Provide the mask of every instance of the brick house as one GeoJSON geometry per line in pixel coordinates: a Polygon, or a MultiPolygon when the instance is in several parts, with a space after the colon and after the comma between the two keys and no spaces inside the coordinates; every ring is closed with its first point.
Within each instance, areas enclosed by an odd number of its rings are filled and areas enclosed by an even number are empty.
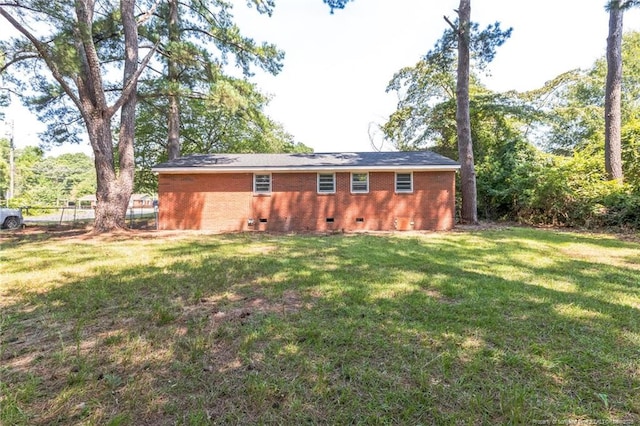
{"type": "Polygon", "coordinates": [[[220,154],[187,156],[155,166],[152,170],[158,175],[159,229],[199,229],[223,232],[235,231],[264,230],[282,232],[294,231],[373,230],[445,230],[453,228],[455,209],[455,173],[460,167],[455,161],[428,151],[416,152],[318,153],[306,154],[220,154]]]}

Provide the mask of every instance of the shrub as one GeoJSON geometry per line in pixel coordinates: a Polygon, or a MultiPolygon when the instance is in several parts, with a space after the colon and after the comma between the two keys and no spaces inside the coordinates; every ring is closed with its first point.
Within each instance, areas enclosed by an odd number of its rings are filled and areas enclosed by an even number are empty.
{"type": "Polygon", "coordinates": [[[600,148],[587,147],[570,157],[546,154],[521,144],[506,144],[504,151],[480,164],[477,169],[479,210],[482,217],[492,220],[499,219],[512,220],[527,224],[595,228],[608,227],[640,229],[640,192],[634,184],[626,185],[606,180],[600,148]]]}

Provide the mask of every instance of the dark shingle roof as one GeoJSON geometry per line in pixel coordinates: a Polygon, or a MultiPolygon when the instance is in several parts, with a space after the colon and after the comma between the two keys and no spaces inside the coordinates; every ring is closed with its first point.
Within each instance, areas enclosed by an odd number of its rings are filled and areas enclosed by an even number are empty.
{"type": "Polygon", "coordinates": [[[390,169],[459,169],[459,164],[453,160],[430,151],[412,151],[410,152],[372,152],[350,153],[316,153],[304,154],[300,153],[278,154],[206,154],[186,156],[154,166],[152,170],[161,173],[200,171],[233,171],[244,170],[248,171],[261,170],[265,171],[329,170],[338,170],[369,169],[373,170],[390,169]]]}

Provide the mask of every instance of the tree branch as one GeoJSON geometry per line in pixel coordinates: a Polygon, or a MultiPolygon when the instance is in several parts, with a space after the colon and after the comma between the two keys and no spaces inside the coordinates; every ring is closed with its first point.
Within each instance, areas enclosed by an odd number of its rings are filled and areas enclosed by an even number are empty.
{"type": "Polygon", "coordinates": [[[154,4],[145,12],[140,15],[136,20],[138,26],[142,25],[144,23],[149,20],[153,16],[154,16],[156,10],[158,6],[161,2],[161,0],[157,0],[155,4],[154,4]]]}
{"type": "Polygon", "coordinates": [[[11,65],[15,64],[24,60],[33,59],[37,59],[41,57],[38,54],[32,53],[31,54],[23,56],[16,57],[11,60],[7,62],[6,62],[4,66],[0,67],[0,74],[1,74],[7,70],[11,65]]]}
{"type": "Polygon", "coordinates": [[[453,30],[457,32],[458,28],[451,22],[447,16],[443,16],[444,19],[449,25],[453,30]]]}
{"type": "Polygon", "coordinates": [[[104,95],[102,76],[100,72],[100,63],[94,42],[92,33],[93,17],[93,4],[88,4],[91,0],[80,0],[76,2],[76,13],[78,20],[78,28],[82,50],[82,61],[87,69],[85,71],[86,75],[81,77],[84,81],[88,78],[90,89],[90,96],[96,104],[92,106],[104,111],[108,108],[106,99],[104,95]]]}
{"type": "Polygon", "coordinates": [[[16,91],[12,89],[5,87],[0,87],[0,91],[5,91],[17,96],[18,97],[22,96],[22,93],[16,91]]]}
{"type": "Polygon", "coordinates": [[[61,86],[64,91],[82,112],[82,106],[80,100],[69,85],[65,80],[63,75],[60,71],[52,57],[47,50],[46,46],[42,43],[10,14],[2,7],[0,7],[0,13],[12,26],[26,37],[34,46],[51,71],[54,78],[61,86]]]}
{"type": "Polygon", "coordinates": [[[126,83],[123,88],[122,93],[119,99],[110,107],[106,111],[107,116],[109,117],[113,116],[116,112],[132,94],[136,86],[137,81],[149,62],[155,52],[159,42],[148,52],[136,71],[126,83]]]}
{"type": "Polygon", "coordinates": [[[237,50],[242,52],[251,53],[251,49],[246,47],[241,44],[235,43],[228,39],[221,37],[215,35],[209,31],[204,30],[199,28],[188,27],[181,30],[184,31],[190,31],[203,34],[208,36],[215,40],[217,40],[220,42],[225,43],[231,46],[236,48],[237,50]]]}

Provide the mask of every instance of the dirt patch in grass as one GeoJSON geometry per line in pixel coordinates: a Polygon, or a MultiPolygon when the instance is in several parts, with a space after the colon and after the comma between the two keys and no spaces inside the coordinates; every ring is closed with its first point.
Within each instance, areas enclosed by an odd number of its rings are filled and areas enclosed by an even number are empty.
{"type": "Polygon", "coordinates": [[[28,241],[37,241],[53,239],[58,239],[75,238],[86,234],[91,230],[88,228],[78,228],[51,226],[29,226],[19,230],[4,231],[0,232],[0,242],[4,241],[8,242],[13,241],[17,242],[28,241]]]}
{"type": "MultiPolygon", "coordinates": [[[[58,239],[73,239],[103,241],[125,241],[129,239],[154,239],[159,238],[171,240],[177,240],[189,237],[208,235],[219,235],[224,233],[202,230],[158,230],[150,228],[134,229],[128,229],[94,235],[92,226],[42,225],[44,226],[29,226],[17,231],[6,231],[0,232],[0,242],[58,239]]],[[[532,226],[519,224],[515,222],[502,222],[480,221],[477,225],[457,224],[449,231],[358,231],[334,233],[320,232],[301,232],[300,235],[316,236],[321,235],[359,235],[363,234],[380,235],[420,236],[441,234],[446,232],[459,233],[486,231],[501,231],[511,228],[521,228],[542,229],[551,231],[573,233],[591,236],[604,235],[628,242],[640,242],[640,234],[637,230],[615,229],[582,229],[548,226],[532,226]]],[[[292,235],[297,234],[272,232],[266,233],[259,233],[277,236],[292,235]]]]}
{"type": "Polygon", "coordinates": [[[246,297],[236,294],[213,297],[201,298],[197,304],[188,306],[184,308],[184,317],[187,321],[190,318],[206,315],[215,323],[226,321],[240,321],[256,314],[267,313],[282,314],[284,315],[296,312],[304,308],[309,309],[313,305],[309,303],[305,303],[299,293],[293,290],[288,290],[283,293],[282,298],[277,298],[271,299],[265,296],[251,297],[246,297]],[[224,300],[225,304],[220,302],[224,300]]]}
{"type": "Polygon", "coordinates": [[[0,241],[11,242],[45,241],[50,240],[73,240],[75,239],[85,241],[125,241],[131,239],[151,239],[160,238],[170,240],[177,239],[181,239],[192,236],[211,235],[219,235],[219,233],[204,231],[182,230],[172,230],[128,229],[98,234],[93,233],[93,228],[89,226],[83,227],[57,226],[49,225],[47,226],[29,226],[20,230],[4,231],[0,232],[0,241]]]}
{"type": "Polygon", "coordinates": [[[441,303],[446,304],[453,305],[459,303],[459,301],[453,298],[447,297],[445,296],[440,292],[434,289],[423,289],[422,292],[429,297],[441,303]]]}

